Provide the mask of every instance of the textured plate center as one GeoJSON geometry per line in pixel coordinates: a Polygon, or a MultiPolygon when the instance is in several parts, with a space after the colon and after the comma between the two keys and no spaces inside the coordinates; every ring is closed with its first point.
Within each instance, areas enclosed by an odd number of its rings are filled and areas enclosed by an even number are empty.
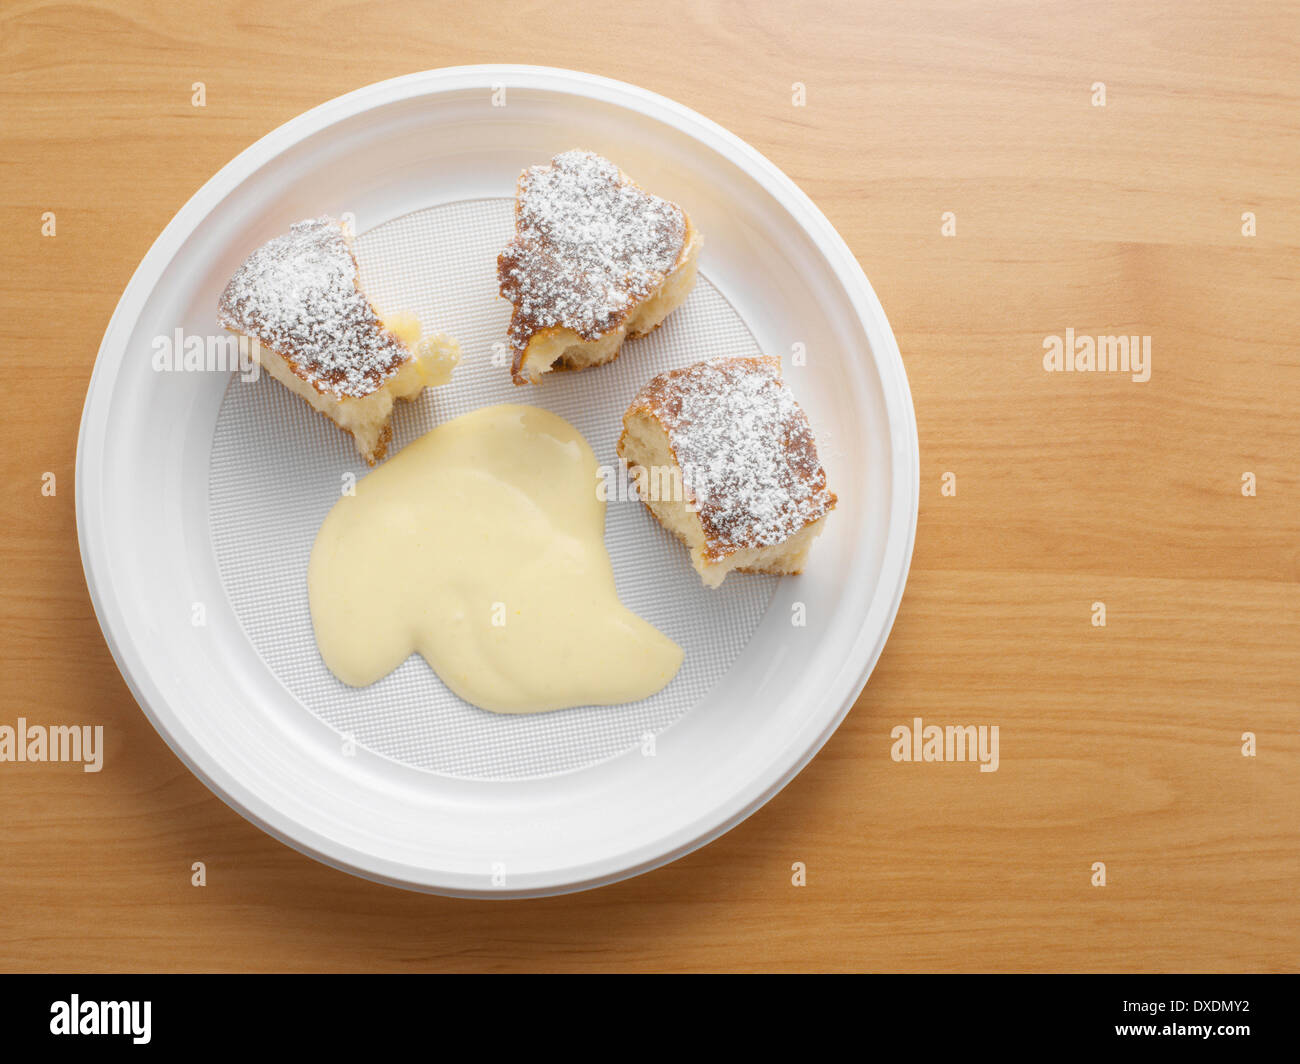
{"type": "MultiPolygon", "coordinates": [[[[211,453],[209,490],[212,538],[224,587],[252,645],[280,681],[311,713],[366,748],[407,765],[461,777],[498,779],[548,775],[583,768],[638,746],[693,709],[708,712],[708,692],[722,679],[757,628],[772,596],[777,578],[739,573],[714,592],[703,588],[682,546],[656,523],[639,501],[612,498],[607,505],[605,538],[623,603],[683,646],[686,656],[680,673],[664,690],[638,703],[608,707],[585,707],[529,716],[501,716],[480,710],[452,694],[418,655],[372,687],[356,690],[337,681],[320,660],[308,610],[305,569],[318,527],[339,496],[348,473],[360,479],[367,471],[349,436],[265,374],[248,384],[233,376],[222,405],[211,453]]],[[[381,313],[417,313],[425,331],[445,331],[461,342],[463,357],[451,384],[396,407],[391,455],[439,423],[484,405],[507,402],[540,405],[569,420],[587,438],[601,465],[617,471],[616,447],[623,412],[640,386],[654,374],[710,357],[760,354],[757,343],[733,308],[702,272],[688,300],[651,336],[628,343],[615,363],[578,373],[557,373],[537,386],[518,388],[510,380],[505,341],[510,305],[496,294],[496,256],[514,229],[511,199],[487,199],[446,204],[405,215],[365,233],[355,244],[365,286],[381,313]]]]}

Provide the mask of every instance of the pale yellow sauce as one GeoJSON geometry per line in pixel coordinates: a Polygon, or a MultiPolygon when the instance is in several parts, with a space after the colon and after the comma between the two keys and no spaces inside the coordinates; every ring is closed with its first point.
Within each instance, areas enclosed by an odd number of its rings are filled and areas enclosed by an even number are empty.
{"type": "Polygon", "coordinates": [[[316,638],[324,662],[341,681],[360,688],[381,679],[417,651],[454,693],[476,706],[499,713],[529,713],[590,704],[605,705],[639,700],[665,687],[682,665],[682,648],[620,604],[603,538],[605,503],[597,496],[597,460],[585,440],[566,420],[534,406],[500,405],[480,409],[437,427],[365,477],[333,507],[318,532],[309,563],[308,590],[316,638]]]}

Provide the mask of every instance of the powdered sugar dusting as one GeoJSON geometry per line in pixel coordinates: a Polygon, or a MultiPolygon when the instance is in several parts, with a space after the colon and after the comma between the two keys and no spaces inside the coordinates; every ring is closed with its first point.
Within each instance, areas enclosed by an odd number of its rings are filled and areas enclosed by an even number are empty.
{"type": "Polygon", "coordinates": [[[679,206],[638,189],[613,163],[593,153],[574,150],[555,155],[550,166],[532,166],[521,176],[516,207],[516,236],[498,258],[498,277],[502,294],[516,306],[508,333],[515,352],[523,352],[535,333],[551,327],[569,328],[590,342],[615,329],[636,305],[653,295],[681,255],[687,223],[679,206]]]}
{"type": "Polygon", "coordinates": [[[412,355],[408,348],[386,329],[357,284],[357,266],[346,231],[338,220],[325,217],[295,223],[287,235],[275,238],[252,253],[231,278],[218,303],[218,321],[223,327],[243,332],[284,357],[297,373],[320,390],[338,397],[361,397],[376,391],[412,355]]]}
{"type": "Polygon", "coordinates": [[[828,490],[807,417],[780,377],[780,360],[774,357],[713,359],[656,376],[639,393],[628,414],[643,411],[658,419],[667,432],[689,496],[697,503],[709,554],[715,558],[741,548],[777,545],[834,508],[837,498],[828,490]]]}

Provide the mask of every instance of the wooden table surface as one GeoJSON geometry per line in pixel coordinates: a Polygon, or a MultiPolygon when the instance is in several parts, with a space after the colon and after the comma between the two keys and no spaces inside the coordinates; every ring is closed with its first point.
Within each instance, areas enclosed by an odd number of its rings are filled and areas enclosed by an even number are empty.
{"type": "Polygon", "coordinates": [[[0,967],[12,970],[1300,970],[1300,242],[1300,12],[1290,3],[912,4],[725,2],[450,4],[91,2],[6,0],[0,19],[0,200],[9,243],[0,296],[4,375],[0,721],[103,723],[106,769],[89,775],[74,765],[0,764],[0,967]],[[137,708],[107,651],[86,593],[75,532],[73,473],[79,416],[98,343],[130,274],[172,215],[205,180],[251,141],[315,104],[373,81],[429,67],[531,61],[610,75],[670,96],[727,126],[772,159],[816,200],[862,262],[899,337],[920,424],[922,494],[914,563],[895,629],[866,692],[819,757],[767,807],[706,849],[638,879],[576,896],[524,902],[462,902],[381,887],[313,863],[241,819],[184,769],[137,708]],[[918,716],[937,724],[999,725],[1000,770],[891,761],[891,729],[918,716]],[[1151,378],[1044,371],[1044,338],[1074,333],[1151,336],[1151,378]],[[202,860],[208,885],[191,886],[191,863],[202,860]],[[206,83],[206,107],[191,105],[193,82],[206,83]]]}

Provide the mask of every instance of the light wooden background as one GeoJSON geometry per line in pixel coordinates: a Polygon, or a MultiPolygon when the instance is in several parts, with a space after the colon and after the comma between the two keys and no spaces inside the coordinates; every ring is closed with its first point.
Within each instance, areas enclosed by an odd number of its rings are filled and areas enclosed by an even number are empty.
{"type": "Polygon", "coordinates": [[[772,0],[488,4],[95,2],[5,0],[0,18],[0,186],[6,249],[0,300],[4,392],[0,722],[103,722],[107,767],[0,765],[0,966],[6,969],[446,969],[1293,970],[1300,968],[1300,165],[1300,10],[1281,3],[818,4],[805,9],[772,0]],[[136,708],[104,645],[85,591],[75,535],[73,473],[78,418],[98,343],[123,287],[158,232],[198,186],[252,140],[313,105],[370,82],[427,67],[495,61],[553,63],[621,78],[670,96],[727,126],[775,161],[819,203],[862,261],[899,337],[920,421],[922,498],[914,565],[896,627],[867,691],[822,754],[777,799],[729,835],[669,868],[585,895],[529,902],[457,902],[368,884],[311,862],[248,825],[185,771],[136,708]],[[1002,768],[891,763],[889,730],[917,715],[941,723],[998,723],[1002,768]],[[1152,335],[1151,381],[1043,373],[1042,339],[1065,331],[1152,335]],[[207,888],[190,886],[191,861],[207,862],[207,888]],[[1258,757],[1240,756],[1242,732],[1258,734],[1258,757]],[[40,496],[42,472],[58,474],[57,497],[40,496]],[[1090,886],[1092,862],[1107,863],[1108,886],[1090,886]],[[207,108],[191,107],[191,83],[206,82],[207,108]],[[792,861],[807,863],[807,887],[790,885],[792,861]],[[57,237],[39,235],[45,210],[57,212],[57,237]],[[1092,602],[1106,602],[1108,627],[1091,626],[1092,602]],[[956,212],[957,236],[940,236],[942,212],[956,212]],[[1242,497],[1244,471],[1257,474],[1258,497],[1242,497]],[[792,83],[806,83],[807,107],[791,106],[792,83]],[[939,494],[947,471],[957,475],[957,497],[939,494]],[[1256,213],[1257,236],[1242,236],[1244,211],[1256,213]],[[1091,105],[1096,81],[1106,83],[1106,107],[1091,105]]]}

